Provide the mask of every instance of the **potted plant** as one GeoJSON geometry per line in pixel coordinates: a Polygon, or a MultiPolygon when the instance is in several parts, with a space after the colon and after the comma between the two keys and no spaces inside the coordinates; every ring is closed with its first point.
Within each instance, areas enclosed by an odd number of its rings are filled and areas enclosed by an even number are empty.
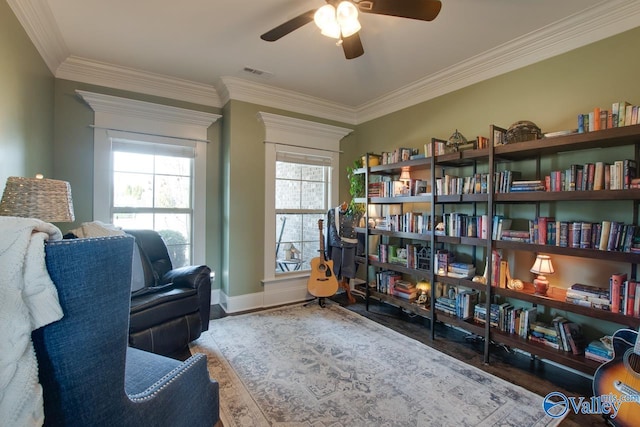
{"type": "Polygon", "coordinates": [[[349,183],[349,191],[351,198],[347,210],[347,214],[355,218],[361,216],[364,212],[364,204],[360,203],[356,203],[355,199],[365,197],[365,178],[364,174],[354,172],[361,167],[360,163],[357,159],[353,164],[353,167],[347,167],[347,176],[349,183]]]}

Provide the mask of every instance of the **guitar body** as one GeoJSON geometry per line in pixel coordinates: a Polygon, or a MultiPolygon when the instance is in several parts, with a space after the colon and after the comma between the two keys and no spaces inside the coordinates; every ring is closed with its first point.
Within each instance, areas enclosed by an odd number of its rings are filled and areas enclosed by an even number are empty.
{"type": "Polygon", "coordinates": [[[315,297],[321,298],[333,296],[337,291],[339,286],[338,281],[333,272],[333,261],[327,261],[320,257],[310,260],[311,268],[311,273],[308,282],[308,292],[315,297]]]}
{"type": "Polygon", "coordinates": [[[337,291],[339,286],[338,281],[333,272],[333,261],[329,261],[325,259],[324,241],[323,232],[323,220],[319,220],[318,223],[320,238],[320,256],[315,258],[310,261],[311,271],[307,286],[310,294],[317,298],[323,298],[333,296],[337,291]]]}
{"type": "Polygon", "coordinates": [[[620,329],[612,337],[614,352],[614,358],[600,366],[594,375],[593,386],[594,396],[612,395],[619,399],[629,399],[621,404],[616,416],[612,419],[608,418],[608,422],[617,427],[626,427],[637,426],[640,419],[640,401],[638,395],[640,391],[640,340],[638,340],[638,332],[627,329],[620,329]],[[627,396],[636,395],[635,401],[627,396]]]}

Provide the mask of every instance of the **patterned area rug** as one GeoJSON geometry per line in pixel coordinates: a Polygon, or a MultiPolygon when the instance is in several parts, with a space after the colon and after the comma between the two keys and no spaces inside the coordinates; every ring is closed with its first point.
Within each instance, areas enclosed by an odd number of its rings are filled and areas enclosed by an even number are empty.
{"type": "Polygon", "coordinates": [[[213,320],[209,330],[191,345],[191,351],[207,353],[211,377],[219,381],[221,390],[221,417],[225,427],[264,426],[290,427],[295,426],[333,427],[344,426],[553,426],[560,422],[545,415],[542,406],[542,397],[461,362],[407,337],[329,302],[324,309],[315,304],[305,307],[298,305],[213,320]]]}

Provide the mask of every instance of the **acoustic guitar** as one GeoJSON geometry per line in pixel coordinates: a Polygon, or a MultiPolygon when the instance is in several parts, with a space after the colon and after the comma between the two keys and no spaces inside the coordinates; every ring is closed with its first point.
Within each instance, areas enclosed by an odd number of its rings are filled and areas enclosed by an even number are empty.
{"type": "Polygon", "coordinates": [[[599,367],[594,375],[593,386],[594,396],[613,395],[621,403],[614,418],[608,417],[607,421],[617,427],[626,427],[637,426],[640,419],[640,339],[638,339],[638,332],[628,329],[619,329],[612,337],[614,357],[611,361],[606,362],[599,367]]]}
{"type": "Polygon", "coordinates": [[[339,287],[337,279],[333,272],[333,261],[326,260],[325,255],[323,228],[323,221],[321,218],[318,222],[320,241],[320,256],[319,256],[310,260],[311,272],[308,281],[308,292],[315,297],[320,298],[329,297],[335,294],[339,287]]]}

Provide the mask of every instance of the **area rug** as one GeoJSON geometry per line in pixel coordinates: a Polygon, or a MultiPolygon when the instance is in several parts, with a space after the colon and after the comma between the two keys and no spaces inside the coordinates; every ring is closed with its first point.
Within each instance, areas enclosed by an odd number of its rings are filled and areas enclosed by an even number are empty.
{"type": "Polygon", "coordinates": [[[292,427],[296,426],[331,427],[384,426],[552,426],[560,422],[544,414],[542,406],[542,397],[471,366],[332,303],[323,308],[316,304],[307,306],[297,305],[236,316],[231,316],[211,321],[209,330],[191,345],[191,352],[201,352],[207,355],[210,375],[220,383],[221,418],[225,427],[264,426],[292,427]]]}

